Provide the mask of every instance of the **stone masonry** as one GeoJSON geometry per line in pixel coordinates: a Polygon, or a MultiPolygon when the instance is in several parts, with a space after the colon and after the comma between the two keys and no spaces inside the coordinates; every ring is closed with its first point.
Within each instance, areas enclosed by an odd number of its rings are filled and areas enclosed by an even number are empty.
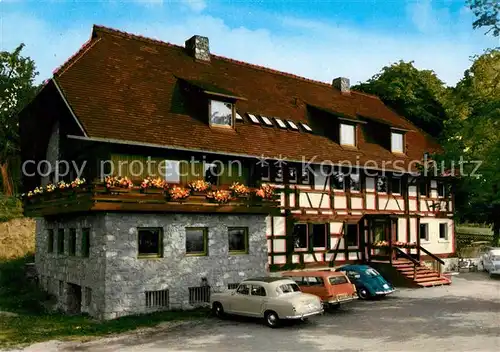
{"type": "Polygon", "coordinates": [[[42,286],[57,297],[61,309],[68,311],[74,299],[74,285],[81,286],[81,311],[102,319],[111,319],[126,315],[144,313],[164,308],[146,307],[146,291],[157,291],[168,290],[168,309],[187,309],[192,308],[189,302],[189,288],[202,286],[207,283],[214,292],[226,289],[229,283],[237,283],[247,277],[267,275],[267,266],[266,215],[141,214],[107,213],[65,219],[61,221],[37,220],[37,233],[36,265],[42,286]],[[138,258],[138,231],[139,227],[159,227],[163,229],[163,258],[138,258]],[[208,256],[186,256],[185,245],[185,227],[208,227],[208,256]],[[230,255],[228,251],[228,227],[248,227],[249,241],[248,254],[240,254],[230,255]],[[81,228],[91,228],[91,247],[89,259],[81,257],[81,228]],[[69,238],[69,228],[77,228],[77,256],[68,256],[69,238]],[[57,254],[57,228],[65,228],[65,254],[57,254]],[[54,253],[47,253],[47,231],[50,227],[54,229],[54,253]]]}

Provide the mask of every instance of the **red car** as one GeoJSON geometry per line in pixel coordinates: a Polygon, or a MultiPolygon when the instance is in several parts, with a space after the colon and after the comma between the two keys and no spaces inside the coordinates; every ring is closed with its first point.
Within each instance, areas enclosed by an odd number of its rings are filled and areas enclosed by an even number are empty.
{"type": "Polygon", "coordinates": [[[325,306],[336,308],[345,303],[350,302],[358,298],[355,287],[344,273],[331,271],[292,271],[282,273],[282,276],[290,278],[295,281],[303,292],[313,294],[319,296],[325,306]]]}

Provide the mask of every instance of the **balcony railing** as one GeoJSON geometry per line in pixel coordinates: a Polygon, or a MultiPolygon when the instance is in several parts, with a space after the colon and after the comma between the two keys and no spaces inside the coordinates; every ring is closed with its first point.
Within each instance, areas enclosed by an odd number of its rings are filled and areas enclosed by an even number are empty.
{"type": "MultiPolygon", "coordinates": [[[[168,196],[168,192],[161,189],[151,189],[143,190],[137,187],[131,188],[107,187],[102,184],[91,184],[72,189],[55,190],[49,193],[45,192],[24,199],[24,211],[26,216],[32,217],[51,216],[70,213],[78,213],[96,211],[115,212],[159,212],[182,213],[227,213],[270,214],[274,215],[279,213],[279,200],[276,195],[269,199],[263,199],[256,196],[253,189],[250,196],[233,196],[225,202],[220,203],[207,197],[207,192],[192,192],[184,199],[175,200],[168,196]]],[[[212,191],[216,191],[218,187],[212,187],[212,191]]]]}

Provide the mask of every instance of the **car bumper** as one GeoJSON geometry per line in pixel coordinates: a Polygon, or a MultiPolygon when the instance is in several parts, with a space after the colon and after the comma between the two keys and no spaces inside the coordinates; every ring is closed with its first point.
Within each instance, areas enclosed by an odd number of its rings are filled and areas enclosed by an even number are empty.
{"type": "Polygon", "coordinates": [[[387,289],[389,290],[377,291],[374,293],[377,295],[386,295],[391,294],[396,291],[394,290],[396,289],[387,289]]]}
{"type": "Polygon", "coordinates": [[[490,269],[489,273],[492,274],[496,275],[500,275],[500,269],[493,268],[491,269],[490,269]]]}
{"type": "Polygon", "coordinates": [[[302,319],[315,315],[321,314],[325,311],[323,309],[319,309],[321,310],[318,310],[302,314],[299,314],[288,316],[283,317],[283,319],[302,319]]]}
{"type": "Polygon", "coordinates": [[[352,296],[340,299],[333,299],[323,302],[326,304],[332,305],[336,305],[348,303],[358,299],[358,297],[359,296],[356,295],[352,296]]]}

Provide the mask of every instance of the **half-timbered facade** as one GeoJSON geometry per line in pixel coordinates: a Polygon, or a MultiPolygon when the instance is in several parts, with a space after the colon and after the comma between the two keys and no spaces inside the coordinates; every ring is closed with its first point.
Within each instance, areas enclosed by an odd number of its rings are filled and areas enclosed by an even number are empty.
{"type": "MultiPolygon", "coordinates": [[[[188,227],[193,223],[213,223],[199,214],[216,214],[218,221],[227,221],[230,227],[237,227],[238,219],[230,216],[238,213],[245,228],[250,229],[265,213],[264,231],[267,242],[267,266],[272,271],[297,267],[337,265],[349,261],[398,263],[403,259],[412,263],[416,278],[417,266],[426,259],[436,262],[454,252],[453,197],[448,179],[433,174],[423,175],[420,166],[424,156],[439,152],[440,147],[435,140],[386,106],[379,98],[350,90],[349,79],[337,78],[328,84],[211,54],[207,37],[194,36],[182,47],[94,25],[90,40],[72,57],[56,71],[35,99],[21,114],[21,129],[24,182],[27,191],[63,180],[68,182],[79,176],[90,180],[86,195],[79,195],[70,202],[51,199],[43,203],[26,202],[26,214],[40,218],[37,254],[41,259],[54,243],[46,245],[47,238],[57,242],[58,221],[63,222],[73,238],[73,229],[85,229],[94,223],[113,233],[102,241],[112,241],[120,236],[120,222],[138,222],[136,233],[149,222],[170,236],[176,237],[175,222],[182,221],[188,227]],[[279,203],[265,206],[247,201],[225,206],[208,206],[188,201],[174,206],[157,195],[137,194],[101,194],[99,186],[108,175],[126,176],[138,186],[146,176],[160,177],[169,184],[186,185],[201,178],[217,189],[227,189],[236,182],[255,188],[268,183],[277,189],[279,203]],[[165,214],[184,214],[182,218],[170,217],[165,214]],[[77,223],[82,215],[85,224],[77,223]]],[[[40,265],[55,270],[53,259],[44,258],[40,265]]],[[[218,239],[223,238],[223,230],[217,229],[218,239]]],[[[112,257],[119,256],[122,249],[113,251],[112,257]]],[[[173,251],[173,255],[185,255],[184,251],[173,251]]],[[[218,256],[228,256],[225,248],[218,256]]],[[[104,272],[102,281],[109,280],[104,272]]],[[[100,231],[94,236],[106,236],[100,231]]],[[[78,265],[71,261],[63,265],[78,265]]]]}

